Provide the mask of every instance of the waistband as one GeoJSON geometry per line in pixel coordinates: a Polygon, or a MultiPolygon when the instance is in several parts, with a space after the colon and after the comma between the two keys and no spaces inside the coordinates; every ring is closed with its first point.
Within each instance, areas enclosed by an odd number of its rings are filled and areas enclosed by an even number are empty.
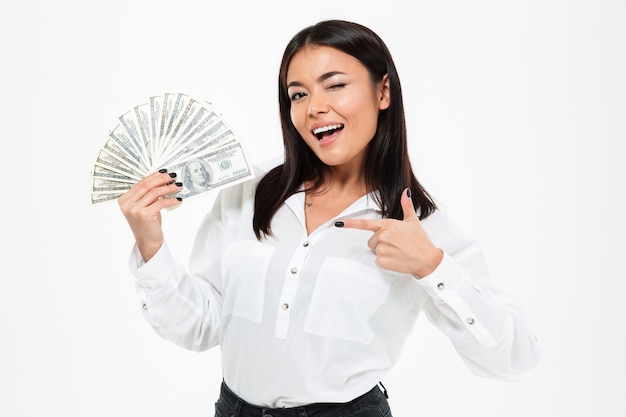
{"type": "Polygon", "coordinates": [[[382,399],[386,400],[387,395],[376,386],[366,393],[346,403],[314,403],[302,406],[282,408],[271,408],[256,406],[245,401],[239,397],[222,381],[220,392],[220,396],[216,406],[226,412],[228,417],[321,417],[339,415],[350,415],[361,409],[382,399]]]}

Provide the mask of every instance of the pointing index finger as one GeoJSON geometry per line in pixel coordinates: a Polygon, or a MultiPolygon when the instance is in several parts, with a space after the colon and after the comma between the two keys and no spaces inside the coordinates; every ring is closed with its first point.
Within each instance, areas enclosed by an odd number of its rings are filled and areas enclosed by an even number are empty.
{"type": "Polygon", "coordinates": [[[375,232],[383,227],[383,223],[381,219],[346,219],[341,221],[337,221],[335,224],[336,227],[347,228],[352,228],[371,231],[375,232]]]}

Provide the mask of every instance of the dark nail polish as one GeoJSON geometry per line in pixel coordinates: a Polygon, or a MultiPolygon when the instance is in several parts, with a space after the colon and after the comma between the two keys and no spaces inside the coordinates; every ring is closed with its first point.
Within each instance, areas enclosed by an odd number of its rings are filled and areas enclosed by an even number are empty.
{"type": "Polygon", "coordinates": [[[183,199],[181,197],[176,197],[176,198],[180,203],[183,199]]]}
{"type": "Polygon", "coordinates": [[[173,173],[169,173],[169,175],[171,178],[175,178],[177,175],[176,173],[172,172],[173,173]]]}
{"type": "Polygon", "coordinates": [[[410,188],[408,188],[407,191],[407,197],[411,198],[412,196],[412,194],[410,188]]]}
{"type": "Polygon", "coordinates": [[[344,222],[342,221],[337,221],[336,223],[335,221],[335,226],[338,227],[342,227],[344,226],[344,222]]]}
{"type": "Polygon", "coordinates": [[[183,183],[181,182],[176,182],[175,185],[179,187],[182,187],[183,185],[183,183]]]}
{"type": "Polygon", "coordinates": [[[167,169],[163,168],[161,170],[160,168],[158,172],[161,173],[166,173],[167,171],[167,169]]]}

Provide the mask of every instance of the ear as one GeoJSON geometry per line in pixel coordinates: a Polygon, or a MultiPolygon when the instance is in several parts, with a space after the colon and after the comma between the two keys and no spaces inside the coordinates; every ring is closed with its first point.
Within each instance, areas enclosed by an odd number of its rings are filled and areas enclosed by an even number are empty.
{"type": "Polygon", "coordinates": [[[383,110],[387,109],[390,105],[390,94],[389,79],[388,74],[385,74],[382,79],[378,84],[379,108],[379,110],[383,110]]]}

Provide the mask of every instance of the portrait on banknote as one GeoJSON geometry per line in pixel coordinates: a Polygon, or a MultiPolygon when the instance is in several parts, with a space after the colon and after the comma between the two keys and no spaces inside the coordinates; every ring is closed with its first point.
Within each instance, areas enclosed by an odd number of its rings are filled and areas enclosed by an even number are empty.
{"type": "Polygon", "coordinates": [[[108,133],[93,165],[91,184],[91,204],[115,200],[139,181],[150,173],[163,168],[177,173],[184,189],[172,196],[189,197],[211,190],[224,188],[252,178],[253,174],[242,143],[225,123],[221,115],[210,102],[196,98],[188,94],[168,92],[149,97],[146,102],[133,107],[118,117],[116,125],[108,133]]]}
{"type": "Polygon", "coordinates": [[[200,159],[193,159],[185,164],[182,171],[183,177],[183,185],[191,192],[196,193],[206,191],[209,187],[212,181],[212,174],[209,165],[204,161],[200,159]]]}

